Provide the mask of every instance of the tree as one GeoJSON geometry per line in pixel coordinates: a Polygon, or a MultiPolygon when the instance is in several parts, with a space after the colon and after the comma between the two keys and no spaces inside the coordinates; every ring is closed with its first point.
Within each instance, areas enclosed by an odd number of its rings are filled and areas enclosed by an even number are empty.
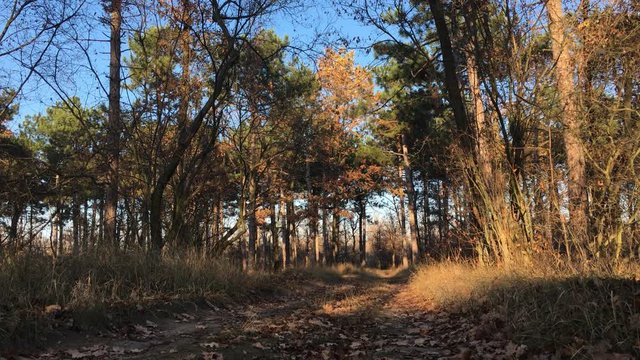
{"type": "Polygon", "coordinates": [[[552,53],[556,62],[555,69],[559,104],[564,128],[563,135],[567,160],[569,199],[572,235],[576,242],[581,245],[587,241],[588,232],[587,213],[588,200],[586,194],[585,151],[581,136],[582,127],[574,93],[574,65],[572,59],[572,44],[570,38],[566,35],[567,25],[560,0],[550,0],[546,4],[549,21],[549,34],[551,39],[552,53]]]}
{"type": "MultiPolygon", "coordinates": [[[[375,103],[376,99],[373,92],[373,82],[370,72],[354,63],[354,53],[343,50],[336,51],[329,48],[318,62],[318,81],[320,85],[320,113],[318,121],[319,129],[317,161],[323,164],[323,169],[320,174],[325,201],[323,212],[328,209],[337,209],[341,200],[350,195],[356,197],[359,204],[360,230],[360,244],[361,262],[366,262],[366,199],[370,189],[363,185],[367,178],[374,175],[376,171],[370,171],[366,163],[358,163],[352,160],[364,139],[360,132],[364,131],[369,110],[375,103]],[[359,169],[357,173],[348,169],[359,169]],[[352,183],[344,182],[357,179],[352,183]],[[351,176],[344,176],[345,172],[351,176]],[[353,190],[359,192],[354,195],[353,190]]],[[[326,230],[323,234],[324,259],[331,259],[331,248],[326,230]]],[[[327,223],[326,216],[323,220],[323,227],[327,223]]]]}
{"type": "Polygon", "coordinates": [[[104,224],[105,242],[108,247],[118,248],[119,244],[116,231],[116,222],[118,202],[119,182],[119,169],[121,126],[121,116],[120,95],[121,81],[120,77],[121,67],[121,44],[122,4],[121,0],[112,0],[107,11],[110,15],[110,50],[109,73],[109,105],[107,131],[107,153],[106,157],[108,166],[107,185],[105,193],[104,218],[103,217],[104,224]]]}
{"type": "Polygon", "coordinates": [[[216,3],[191,5],[187,2],[179,6],[167,5],[167,13],[171,21],[183,27],[184,31],[189,31],[194,39],[194,45],[199,45],[208,58],[210,75],[206,82],[204,100],[198,110],[189,118],[181,122],[176,130],[177,136],[175,149],[160,170],[151,194],[150,209],[151,240],[154,251],[159,254],[164,244],[162,230],[163,195],[167,186],[175,174],[187,151],[206,120],[211,120],[209,136],[205,142],[209,144],[206,148],[211,149],[217,138],[221,112],[220,105],[224,96],[228,95],[229,86],[232,81],[232,71],[238,63],[242,46],[247,38],[246,34],[255,31],[255,21],[271,9],[274,4],[270,1],[257,0],[247,3],[216,3]],[[212,22],[196,22],[203,14],[205,18],[212,18],[212,22]],[[188,28],[184,22],[192,22],[188,28]],[[220,34],[212,37],[211,34],[220,34]]]}

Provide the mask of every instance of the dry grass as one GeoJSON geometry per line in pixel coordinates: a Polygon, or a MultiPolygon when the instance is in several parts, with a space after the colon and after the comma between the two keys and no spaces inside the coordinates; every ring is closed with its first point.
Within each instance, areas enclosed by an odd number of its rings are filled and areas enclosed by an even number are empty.
{"type": "Polygon", "coordinates": [[[472,263],[456,262],[445,262],[422,267],[415,272],[409,284],[411,292],[427,299],[437,307],[457,312],[464,312],[486,318],[488,314],[499,319],[505,326],[491,331],[502,331],[512,339],[538,349],[572,348],[577,355],[594,344],[612,351],[638,352],[640,341],[640,286],[637,280],[640,267],[630,264],[613,269],[595,264],[582,264],[578,267],[538,261],[518,268],[508,268],[496,266],[478,266],[472,263]]]}
{"type": "Polygon", "coordinates": [[[304,277],[318,280],[330,283],[336,283],[341,281],[344,277],[364,275],[367,270],[350,264],[337,264],[337,265],[325,267],[317,266],[294,268],[290,268],[285,272],[285,276],[292,277],[304,277]]]}
{"type": "Polygon", "coordinates": [[[220,297],[240,297],[251,291],[267,290],[273,286],[273,276],[261,274],[248,275],[228,262],[206,258],[191,254],[159,259],[140,254],[121,254],[108,256],[94,255],[55,258],[42,254],[33,253],[1,258],[0,263],[0,318],[0,344],[13,342],[17,339],[30,341],[37,338],[51,326],[52,318],[63,316],[72,319],[77,324],[89,325],[93,322],[104,321],[108,308],[127,308],[164,302],[181,301],[220,297]],[[45,311],[48,306],[56,311],[45,311]]]}

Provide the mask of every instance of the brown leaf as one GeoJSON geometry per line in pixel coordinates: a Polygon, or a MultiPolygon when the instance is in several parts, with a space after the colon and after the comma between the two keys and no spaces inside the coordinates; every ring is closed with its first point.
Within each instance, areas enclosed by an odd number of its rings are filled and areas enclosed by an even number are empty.
{"type": "Polygon", "coordinates": [[[417,346],[424,346],[427,340],[424,338],[418,338],[414,340],[414,344],[417,346]]]}
{"type": "Polygon", "coordinates": [[[91,353],[89,352],[82,352],[76,349],[68,349],[70,350],[66,350],[66,353],[70,355],[72,359],[80,359],[91,356],[91,353]]]}
{"type": "Polygon", "coordinates": [[[61,306],[57,304],[52,304],[54,305],[50,305],[46,306],[44,310],[45,314],[50,315],[55,315],[61,312],[62,311],[62,307],[61,306]]]}
{"type": "Polygon", "coordinates": [[[152,328],[157,328],[158,326],[159,325],[149,320],[148,319],[145,323],[146,326],[152,328]]]}
{"type": "Polygon", "coordinates": [[[259,342],[255,342],[257,343],[253,343],[252,346],[258,349],[265,350],[269,349],[270,348],[263,345],[259,342]]]}

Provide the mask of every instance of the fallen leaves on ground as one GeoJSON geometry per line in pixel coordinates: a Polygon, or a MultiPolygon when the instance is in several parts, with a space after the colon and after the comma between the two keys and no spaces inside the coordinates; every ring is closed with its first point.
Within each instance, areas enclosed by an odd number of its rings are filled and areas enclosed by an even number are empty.
{"type": "Polygon", "coordinates": [[[52,359],[157,359],[161,358],[218,360],[225,359],[439,359],[445,360],[490,359],[520,359],[553,360],[573,356],[579,352],[600,359],[624,360],[633,358],[628,355],[612,353],[610,344],[578,344],[575,349],[569,348],[547,353],[533,352],[527,346],[513,342],[504,334],[505,320],[495,313],[472,316],[448,313],[424,306],[406,293],[404,282],[385,279],[366,280],[352,277],[338,284],[316,284],[292,291],[289,295],[240,306],[217,306],[208,301],[205,309],[193,313],[178,312],[163,320],[147,320],[127,326],[125,331],[116,331],[109,336],[85,339],[86,346],[65,349],[64,345],[31,358],[52,359]]]}

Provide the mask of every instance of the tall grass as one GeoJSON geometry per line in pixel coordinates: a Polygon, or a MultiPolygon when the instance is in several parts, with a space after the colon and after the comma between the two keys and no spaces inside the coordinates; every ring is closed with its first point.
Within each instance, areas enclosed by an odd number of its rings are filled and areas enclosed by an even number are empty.
{"type": "Polygon", "coordinates": [[[220,296],[229,297],[239,297],[251,291],[266,289],[272,286],[266,274],[245,274],[237,267],[226,261],[207,258],[194,254],[156,258],[140,253],[123,253],[114,255],[94,254],[54,258],[39,252],[2,257],[0,263],[0,343],[6,343],[20,338],[36,336],[52,317],[61,313],[72,316],[83,313],[103,314],[110,307],[122,307],[142,305],[162,301],[177,301],[220,296]]]}
{"type": "Polygon", "coordinates": [[[614,269],[594,263],[572,266],[550,263],[544,260],[519,267],[481,266],[467,262],[445,262],[422,267],[415,272],[410,282],[411,291],[429,300],[437,307],[455,312],[460,312],[486,320],[491,318],[492,329],[485,329],[487,334],[501,332],[517,342],[525,344],[534,349],[565,349],[574,356],[596,344],[611,351],[623,351],[639,355],[640,333],[640,285],[637,279],[639,266],[628,265],[614,269]],[[501,324],[500,328],[495,328],[495,324],[501,324]]]}

